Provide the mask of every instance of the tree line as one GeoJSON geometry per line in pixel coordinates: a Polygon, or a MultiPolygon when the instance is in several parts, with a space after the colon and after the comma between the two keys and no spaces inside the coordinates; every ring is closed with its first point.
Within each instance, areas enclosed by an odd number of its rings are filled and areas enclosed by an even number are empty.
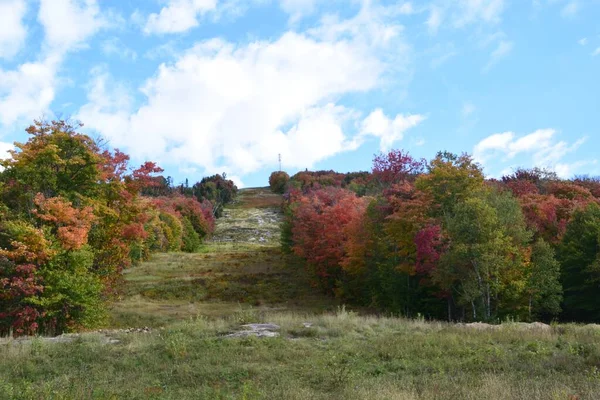
{"type": "Polygon", "coordinates": [[[208,177],[189,187],[174,187],[171,180],[160,175],[164,171],[153,162],[146,162],[137,168],[131,168],[128,155],[116,149],[108,149],[106,144],[78,132],[81,125],[60,120],[50,122],[36,121],[26,130],[30,137],[26,143],[16,143],[10,158],[0,162],[3,169],[0,173],[0,335],[11,334],[58,333],[101,324],[105,317],[106,301],[118,295],[122,287],[122,270],[148,258],[152,252],[181,251],[194,252],[214,230],[215,220],[223,204],[232,200],[237,192],[236,186],[223,175],[208,177]]]}
{"type": "Polygon", "coordinates": [[[345,174],[332,171],[301,172],[291,177],[281,172],[273,173],[270,180],[273,191],[284,191],[285,222],[282,234],[282,248],[301,258],[316,287],[347,302],[381,311],[413,317],[419,315],[431,318],[466,321],[533,320],[600,321],[600,300],[597,294],[600,284],[600,179],[583,176],[568,180],[560,179],[554,172],[542,169],[519,169],[501,179],[486,179],[480,166],[469,155],[440,152],[430,161],[416,159],[400,149],[375,156],[372,171],[345,174]]]}

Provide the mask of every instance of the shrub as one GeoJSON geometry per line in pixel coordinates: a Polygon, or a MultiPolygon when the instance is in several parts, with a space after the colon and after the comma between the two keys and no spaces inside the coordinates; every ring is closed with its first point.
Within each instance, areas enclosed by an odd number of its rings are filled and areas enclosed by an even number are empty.
{"type": "Polygon", "coordinates": [[[285,172],[281,171],[276,171],[271,174],[269,178],[269,183],[271,190],[275,193],[284,194],[288,183],[290,179],[289,175],[285,172]]]}

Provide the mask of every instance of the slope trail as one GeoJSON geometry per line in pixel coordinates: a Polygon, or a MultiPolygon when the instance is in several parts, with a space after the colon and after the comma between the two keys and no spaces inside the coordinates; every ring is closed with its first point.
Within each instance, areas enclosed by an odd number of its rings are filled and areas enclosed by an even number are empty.
{"type": "Polygon", "coordinates": [[[212,238],[212,243],[258,243],[272,245],[277,245],[279,241],[282,218],[281,208],[282,196],[271,192],[268,188],[250,188],[240,190],[238,196],[233,204],[224,210],[222,218],[218,219],[215,232],[212,238]]]}
{"type": "Polygon", "coordinates": [[[250,188],[240,190],[236,201],[225,208],[223,217],[219,219],[213,237],[205,243],[197,253],[162,253],[152,255],[151,260],[125,271],[125,293],[121,301],[115,302],[112,308],[110,326],[115,328],[137,326],[155,327],[194,316],[219,317],[248,312],[295,310],[305,312],[320,312],[334,308],[332,300],[315,292],[303,268],[295,263],[292,258],[282,253],[279,242],[282,218],[281,207],[282,197],[270,192],[268,188],[250,188]]]}

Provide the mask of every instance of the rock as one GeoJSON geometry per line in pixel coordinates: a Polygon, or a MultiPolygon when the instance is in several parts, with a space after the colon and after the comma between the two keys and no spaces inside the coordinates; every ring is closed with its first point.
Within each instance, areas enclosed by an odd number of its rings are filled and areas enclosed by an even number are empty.
{"type": "Polygon", "coordinates": [[[267,324],[250,324],[242,325],[242,328],[244,328],[257,331],[276,331],[280,330],[280,326],[273,324],[265,323],[267,324]]]}
{"type": "Polygon", "coordinates": [[[248,337],[252,336],[262,338],[260,337],[265,337],[270,338],[279,336],[279,332],[263,331],[259,331],[248,330],[244,331],[241,331],[226,335],[225,337],[230,338],[241,338],[248,337]]]}
{"type": "Polygon", "coordinates": [[[253,336],[256,337],[266,337],[270,338],[279,336],[279,332],[276,332],[281,329],[278,325],[272,324],[247,324],[240,326],[243,330],[226,335],[224,336],[227,338],[241,338],[253,336]]]}
{"type": "Polygon", "coordinates": [[[528,330],[538,330],[547,331],[552,329],[550,325],[544,323],[538,322],[534,322],[532,323],[516,323],[515,325],[520,328],[528,330]]]}
{"type": "Polygon", "coordinates": [[[477,322],[473,323],[468,323],[464,325],[466,327],[471,329],[480,330],[493,330],[500,329],[501,325],[493,325],[485,323],[477,322]]]}

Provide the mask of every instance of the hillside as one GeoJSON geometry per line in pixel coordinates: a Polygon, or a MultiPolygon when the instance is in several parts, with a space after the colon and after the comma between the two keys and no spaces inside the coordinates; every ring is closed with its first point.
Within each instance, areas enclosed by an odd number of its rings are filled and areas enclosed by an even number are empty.
{"type": "Polygon", "coordinates": [[[378,316],[361,316],[315,293],[302,269],[281,253],[277,241],[280,197],[261,189],[242,190],[236,203],[226,209],[213,238],[197,253],[154,254],[151,260],[126,271],[126,289],[123,298],[112,306],[109,325],[103,331],[67,336],[51,341],[43,339],[4,340],[0,345],[0,399],[358,399],[600,399],[600,328],[594,325],[558,325],[506,323],[500,326],[482,324],[454,324],[378,316]]]}
{"type": "Polygon", "coordinates": [[[314,294],[301,267],[290,267],[288,259],[282,255],[279,246],[279,233],[281,196],[272,194],[265,188],[242,189],[235,203],[225,209],[223,217],[219,219],[212,239],[204,245],[198,253],[165,253],[153,255],[151,261],[125,271],[126,289],[124,298],[112,306],[111,325],[120,327],[141,326],[161,326],[167,323],[196,316],[220,317],[251,308],[259,311],[296,310],[322,311],[332,307],[332,300],[314,294]]]}

